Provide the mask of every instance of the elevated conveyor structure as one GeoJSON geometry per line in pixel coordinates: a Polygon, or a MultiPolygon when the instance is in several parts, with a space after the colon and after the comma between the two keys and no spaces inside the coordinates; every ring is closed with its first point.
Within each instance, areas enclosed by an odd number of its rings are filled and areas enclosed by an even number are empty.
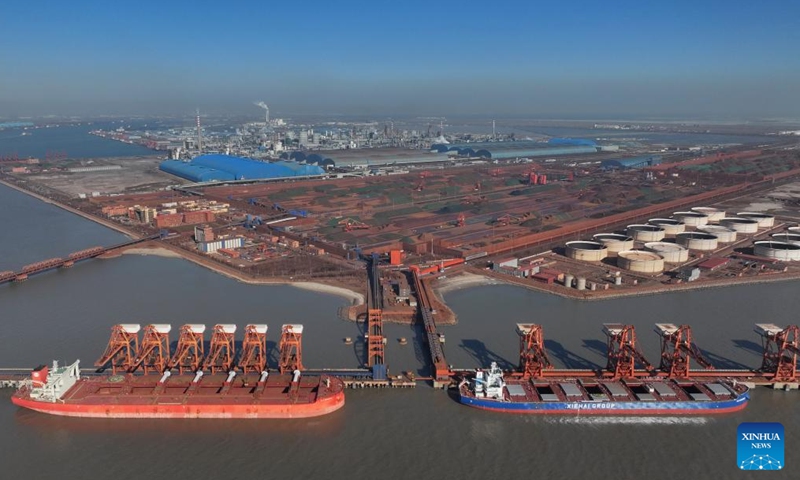
{"type": "Polygon", "coordinates": [[[6,271],[0,272],[0,284],[8,282],[22,282],[26,280],[31,276],[53,269],[62,268],[68,268],[80,261],[100,256],[114,250],[161,238],[161,234],[157,234],[149,237],[134,240],[107,247],[94,247],[72,253],[65,258],[53,258],[27,265],[17,272],[11,271],[6,271]]]}
{"type": "Polygon", "coordinates": [[[428,287],[421,279],[419,273],[419,267],[413,266],[411,269],[414,284],[418,299],[418,308],[422,319],[426,334],[432,367],[432,375],[434,386],[439,387],[446,386],[449,382],[449,378],[451,373],[450,368],[446,361],[445,355],[442,346],[443,335],[438,332],[433,315],[432,303],[429,298],[428,287]]]}
{"type": "Polygon", "coordinates": [[[383,301],[380,280],[379,257],[375,252],[370,259],[369,279],[367,321],[365,338],[365,342],[367,346],[367,365],[373,370],[373,378],[376,380],[384,380],[386,376],[385,357],[385,338],[383,332],[383,324],[382,315],[383,301]]]}

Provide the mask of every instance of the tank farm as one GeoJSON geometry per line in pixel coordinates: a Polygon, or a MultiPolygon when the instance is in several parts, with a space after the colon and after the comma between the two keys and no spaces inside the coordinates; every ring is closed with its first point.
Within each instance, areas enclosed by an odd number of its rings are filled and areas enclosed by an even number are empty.
{"type": "MultiPolygon", "coordinates": [[[[746,406],[748,389],[760,386],[796,391],[800,383],[797,370],[800,347],[800,326],[756,323],[753,330],[762,345],[761,364],[745,369],[716,369],[697,346],[690,324],[655,323],[654,332],[660,339],[660,357],[652,362],[640,350],[634,325],[605,323],[597,336],[605,336],[607,366],[597,369],[560,369],[549,361],[543,326],[533,323],[518,324],[507,333],[519,338],[519,357],[516,368],[502,371],[492,364],[478,369],[459,368],[447,361],[441,301],[433,291],[433,282],[447,273],[476,270],[469,262],[477,258],[536,248],[549,250],[552,245],[563,245],[560,263],[598,267],[611,259],[632,278],[647,279],[676,265],[715,263],[715,269],[734,258],[769,273],[784,262],[800,260],[800,232],[773,225],[774,217],[754,212],[698,207],[724,202],[747,193],[773,188],[774,182],[800,174],[800,164],[794,169],[742,185],[725,186],[629,211],[609,211],[607,215],[480,244],[473,231],[488,229],[463,213],[484,203],[481,183],[470,184],[469,192],[454,195],[466,210],[449,212],[447,225],[429,230],[416,226],[420,236],[409,240],[423,252],[436,246],[439,254],[450,258],[405,265],[391,239],[380,249],[355,250],[366,268],[365,305],[349,309],[363,326],[365,350],[361,368],[308,368],[303,361],[303,324],[286,324],[279,327],[278,369],[269,371],[266,324],[219,325],[120,324],[111,326],[110,340],[92,368],[81,368],[79,364],[40,366],[31,371],[0,368],[0,386],[19,388],[11,400],[21,407],[59,415],[123,418],[297,418],[328,414],[344,406],[346,388],[412,388],[422,383],[457,392],[461,405],[514,413],[597,414],[701,414],[733,412],[746,406]],[[383,323],[396,315],[394,302],[384,302],[386,277],[399,280],[416,301],[407,312],[412,323],[418,323],[425,331],[418,339],[430,369],[426,376],[390,371],[383,323]],[[444,231],[463,243],[427,240],[444,231]],[[731,258],[712,258],[709,252],[731,258]]],[[[163,230],[111,247],[98,247],[29,265],[16,272],[0,272],[0,282],[22,282],[32,275],[99,257],[118,255],[118,251],[147,241],[175,249],[174,236],[163,230]]],[[[305,217],[253,199],[240,201],[223,190],[220,194],[243,208],[259,207],[273,216],[250,217],[238,225],[251,228],[292,218],[303,224],[305,217]]],[[[572,273],[556,280],[544,268],[537,274],[544,291],[571,290],[594,290],[595,283],[572,273]]],[[[347,216],[324,227],[341,236],[381,228],[347,216]]],[[[496,230],[513,229],[526,222],[524,212],[484,215],[496,230]]],[[[421,192],[431,177],[423,171],[414,191],[421,192]]],[[[505,189],[513,193],[521,191],[517,180],[505,189]]],[[[336,244],[308,237],[328,249],[336,244]]],[[[563,179],[567,186],[575,181],[571,172],[563,179]]],[[[502,274],[501,270],[482,272],[489,277],[502,274]]],[[[486,172],[488,179],[500,174],[493,169],[486,172]]],[[[296,241],[289,231],[281,231],[289,241],[296,241]]],[[[523,195],[510,195],[513,203],[523,195]]]]}

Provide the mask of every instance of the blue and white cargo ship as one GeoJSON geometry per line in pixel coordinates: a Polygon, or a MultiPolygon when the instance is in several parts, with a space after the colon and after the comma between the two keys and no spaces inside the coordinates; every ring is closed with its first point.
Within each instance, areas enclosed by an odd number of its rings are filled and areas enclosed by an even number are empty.
{"type": "Polygon", "coordinates": [[[712,381],[653,379],[611,380],[597,379],[544,379],[522,378],[504,379],[502,370],[493,362],[487,372],[479,369],[471,378],[464,379],[459,386],[460,403],[473,407],[509,413],[530,414],[591,415],[703,415],[733,412],[743,409],[749,401],[748,389],[745,385],[719,380],[712,381]]]}

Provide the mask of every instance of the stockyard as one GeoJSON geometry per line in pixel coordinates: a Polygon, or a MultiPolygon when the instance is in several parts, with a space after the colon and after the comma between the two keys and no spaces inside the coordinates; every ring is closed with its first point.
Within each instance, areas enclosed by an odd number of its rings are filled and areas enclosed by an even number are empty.
{"type": "MultiPolygon", "coordinates": [[[[72,174],[87,177],[112,174],[125,179],[126,170],[41,172],[5,176],[11,182],[69,204],[86,213],[110,219],[141,235],[165,231],[170,233],[161,243],[199,262],[231,271],[245,278],[279,278],[288,281],[316,281],[361,290],[366,278],[357,258],[376,253],[402,252],[391,262],[394,267],[421,265],[426,268],[454,257],[465,261],[467,269],[510,282],[583,298],[730,281],[795,275],[792,248],[763,244],[756,253],[756,241],[778,242],[772,235],[787,233],[797,220],[797,187],[790,181],[800,170],[800,158],[792,151],[750,151],[671,162],[644,168],[607,169],[598,162],[518,163],[494,164],[486,162],[460,167],[417,166],[376,175],[351,176],[164,189],[164,185],[181,183],[167,174],[150,172],[151,165],[142,158],[136,167],[141,173],[113,194],[76,196],[75,188],[84,189],[92,183],[65,181],[72,174]],[[739,213],[768,212],[773,218],[771,226],[740,235],[734,240],[698,248],[707,232],[681,212],[712,206],[734,217],[739,213]],[[197,237],[198,226],[217,239],[242,239],[237,245],[205,252],[197,237]],[[632,238],[624,253],[602,241],[604,233],[632,238]],[[661,237],[650,237],[649,231],[666,230],[661,237]],[[695,267],[701,270],[700,279],[690,276],[695,267]],[[148,193],[129,192],[150,185],[148,193]],[[672,231],[680,223],[684,233],[672,231]]],[[[707,226],[731,229],[715,220],[707,226]]]]}

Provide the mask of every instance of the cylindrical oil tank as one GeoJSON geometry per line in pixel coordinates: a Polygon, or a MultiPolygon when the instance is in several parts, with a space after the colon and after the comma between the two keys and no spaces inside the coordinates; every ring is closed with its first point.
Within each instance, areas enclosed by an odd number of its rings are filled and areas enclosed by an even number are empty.
{"type": "Polygon", "coordinates": [[[718,238],[713,234],[702,232],[685,232],[676,236],[676,243],[690,249],[695,250],[706,251],[715,250],[718,246],[718,238]]]}
{"type": "Polygon", "coordinates": [[[659,273],[663,271],[664,267],[664,259],[657,254],[652,252],[641,250],[629,250],[627,251],[619,252],[617,262],[619,267],[630,271],[644,273],[659,273]]]}
{"type": "Polygon", "coordinates": [[[736,217],[746,218],[758,221],[758,228],[769,228],[774,226],[775,217],[772,215],[756,212],[739,212],[736,217]]]}
{"type": "Polygon", "coordinates": [[[678,220],[684,223],[688,227],[697,227],[707,225],[709,221],[708,215],[699,212],[691,211],[685,212],[673,212],[673,218],[678,220]]]}
{"type": "Polygon", "coordinates": [[[720,225],[727,227],[737,232],[746,234],[755,233],[758,231],[758,221],[753,219],[749,219],[738,217],[726,217],[719,221],[720,225]]]}
{"type": "Polygon", "coordinates": [[[582,277],[578,277],[576,286],[577,290],[585,290],[586,288],[586,278],[582,277]]]}
{"type": "Polygon", "coordinates": [[[800,245],[800,233],[778,233],[771,236],[773,241],[777,241],[799,245],[800,245]]]}
{"type": "Polygon", "coordinates": [[[585,261],[599,262],[608,256],[608,247],[602,243],[591,241],[572,241],[566,243],[566,256],[573,259],[585,261]]]}
{"type": "Polygon", "coordinates": [[[684,247],[675,243],[661,242],[649,242],[644,245],[646,250],[656,253],[664,259],[664,262],[671,263],[683,263],[688,261],[689,251],[684,247]]]}
{"type": "Polygon", "coordinates": [[[795,261],[800,260],[800,245],[790,243],[775,241],[757,241],[754,245],[754,251],[755,255],[772,258],[785,261],[795,261]]]}
{"type": "Polygon", "coordinates": [[[607,248],[608,253],[616,253],[621,251],[634,249],[634,239],[627,235],[612,233],[601,233],[593,236],[593,240],[604,244],[607,248]]]}
{"type": "Polygon", "coordinates": [[[644,242],[654,242],[662,240],[665,236],[665,231],[662,227],[654,225],[638,224],[628,225],[626,231],[627,234],[637,241],[644,242]]]}
{"type": "Polygon", "coordinates": [[[615,276],[615,282],[614,280],[615,285],[622,285],[622,278],[621,276],[617,276],[616,278],[615,276]]]}
{"type": "Polygon", "coordinates": [[[658,226],[664,229],[667,236],[672,236],[676,235],[685,231],[685,224],[680,221],[675,219],[661,218],[655,218],[647,220],[649,224],[658,226]]]}
{"type": "Polygon", "coordinates": [[[726,211],[722,210],[712,207],[693,207],[690,211],[701,213],[707,215],[709,223],[717,223],[721,219],[725,217],[726,211]]]}
{"type": "Polygon", "coordinates": [[[719,225],[707,225],[700,228],[699,226],[697,230],[702,232],[711,234],[716,236],[719,243],[731,243],[736,241],[737,233],[736,231],[726,227],[719,225]]]}
{"type": "Polygon", "coordinates": [[[565,274],[564,279],[564,286],[568,288],[571,288],[573,284],[574,276],[571,274],[565,274]]]}

